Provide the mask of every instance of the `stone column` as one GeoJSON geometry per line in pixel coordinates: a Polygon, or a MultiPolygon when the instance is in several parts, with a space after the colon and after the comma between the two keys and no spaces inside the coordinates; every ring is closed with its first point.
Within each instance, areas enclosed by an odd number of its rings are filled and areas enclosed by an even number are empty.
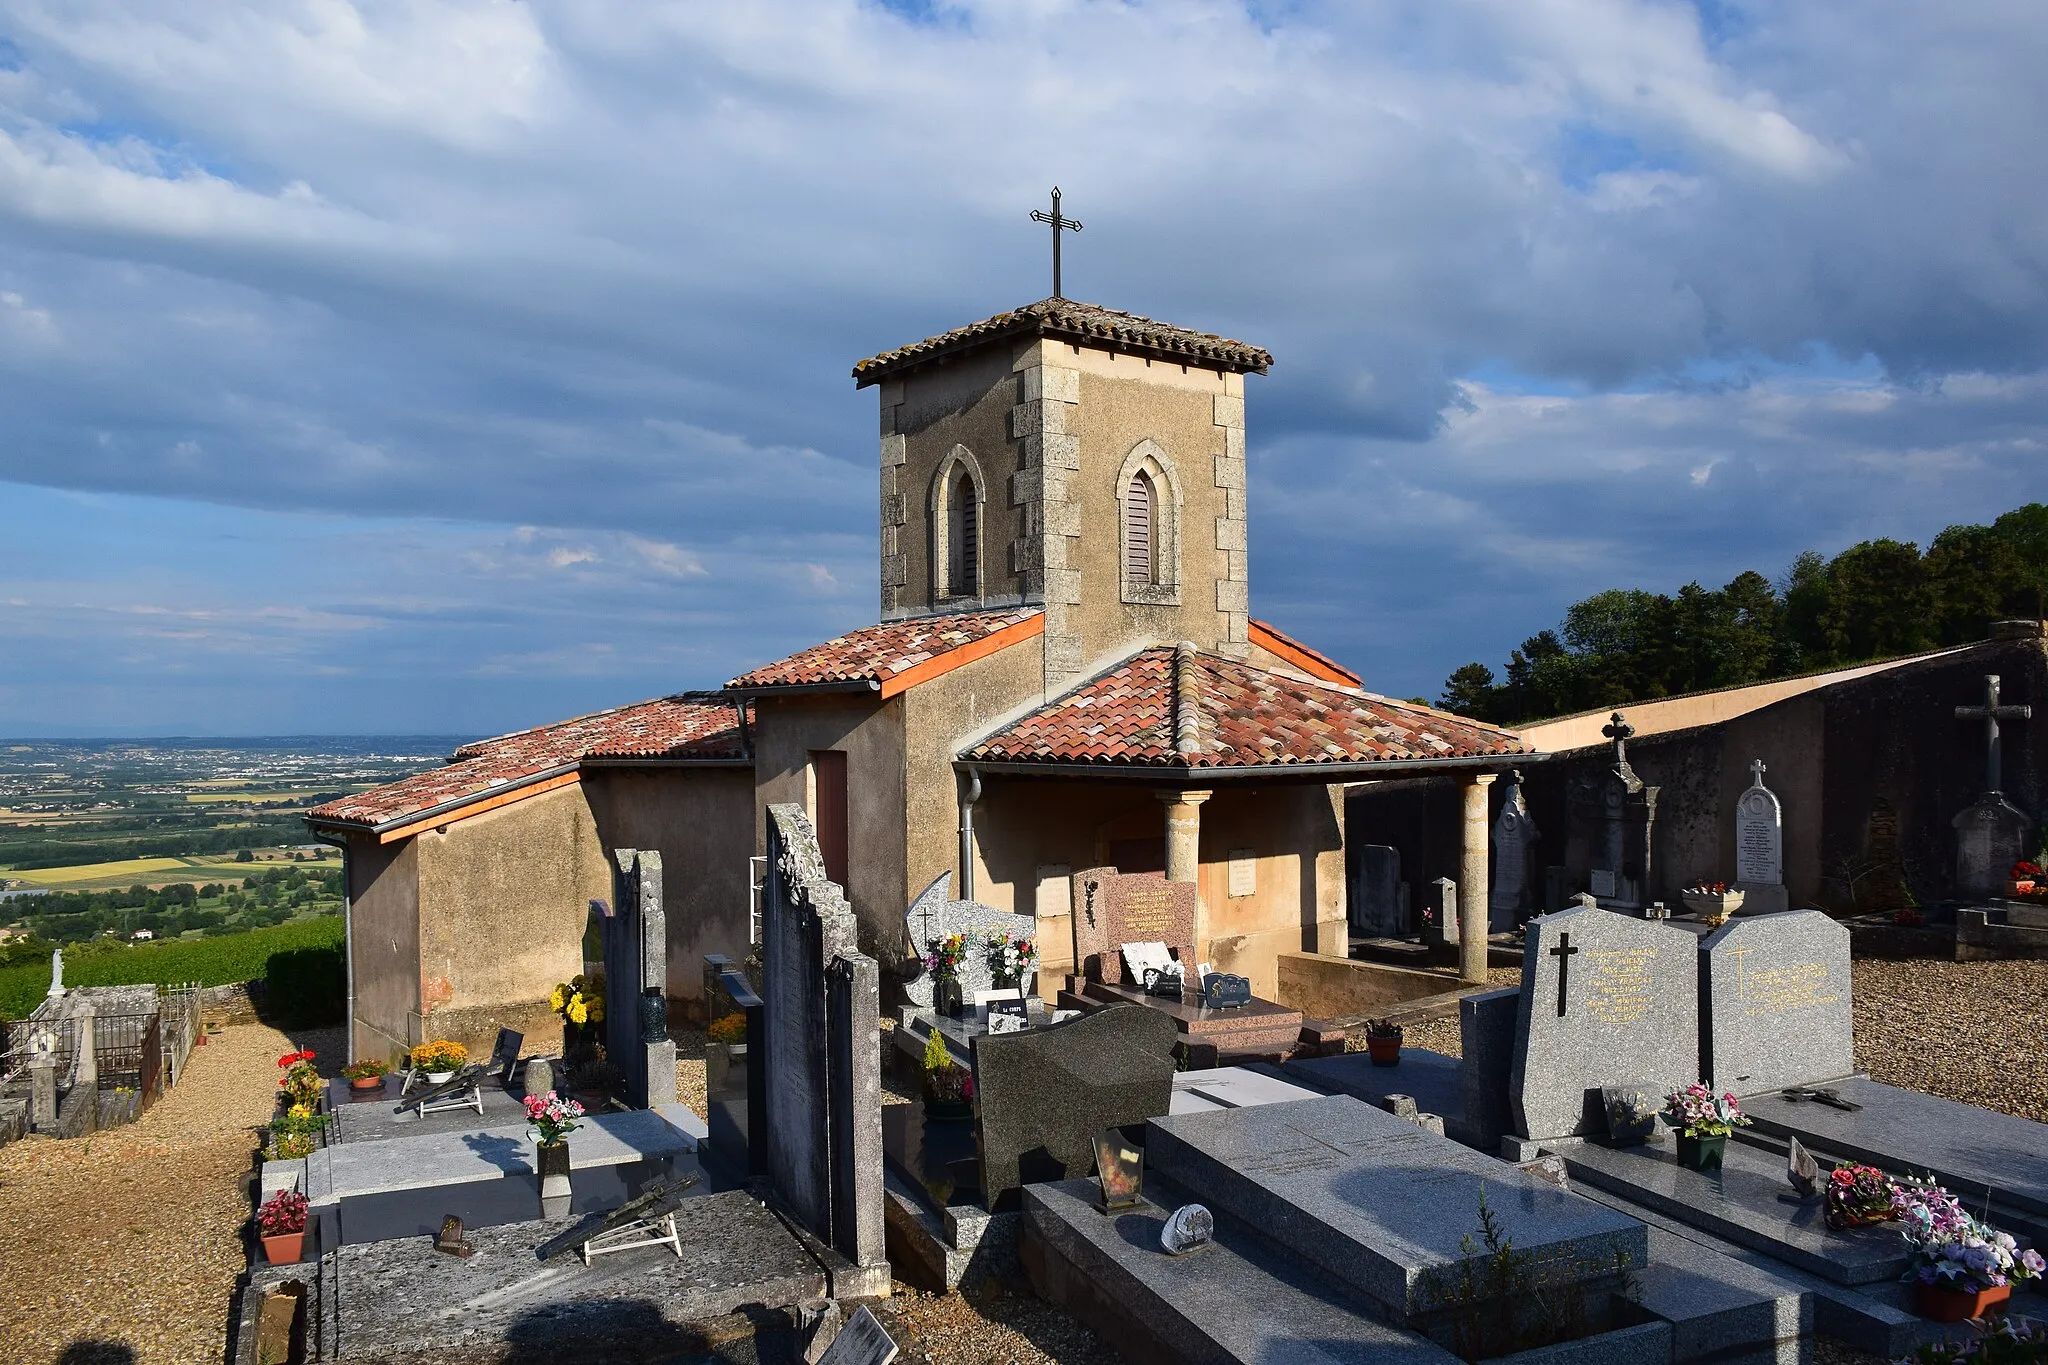
{"type": "MultiPolygon", "coordinates": [[[[1200,816],[1198,808],[1214,794],[1208,790],[1185,790],[1158,793],[1159,798],[1166,807],[1166,880],[1199,883],[1200,816]]],[[[1199,958],[1208,951],[1209,930],[1206,907],[1198,897],[1193,947],[1199,958]]]]}
{"type": "Polygon", "coordinates": [[[1458,893],[1460,909],[1460,976],[1465,982],[1484,983],[1487,971],[1488,921],[1488,861],[1489,827],[1487,789],[1496,779],[1497,773],[1483,772],[1467,776],[1463,789],[1462,859],[1458,893]]]}

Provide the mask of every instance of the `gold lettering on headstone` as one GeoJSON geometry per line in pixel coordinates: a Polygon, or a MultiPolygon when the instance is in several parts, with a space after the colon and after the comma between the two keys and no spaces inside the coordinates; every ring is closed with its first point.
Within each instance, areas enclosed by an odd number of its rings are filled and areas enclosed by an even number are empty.
{"type": "Polygon", "coordinates": [[[1643,1018],[1650,1011],[1654,960],[1660,949],[1641,948],[1588,951],[1593,976],[1587,1007],[1594,1018],[1604,1023],[1627,1024],[1643,1018]]]}
{"type": "Polygon", "coordinates": [[[1793,962],[1770,968],[1750,968],[1746,961],[1752,949],[1737,949],[1730,952],[1737,965],[1738,997],[1746,1016],[1770,1016],[1794,1010],[1839,1004],[1839,992],[1829,990],[1829,968],[1824,962],[1793,962]]]}
{"type": "Polygon", "coordinates": [[[1123,890],[1122,919],[1122,934],[1126,942],[1168,941],[1174,926],[1174,897],[1166,882],[1157,882],[1148,886],[1125,886],[1123,890]]]}

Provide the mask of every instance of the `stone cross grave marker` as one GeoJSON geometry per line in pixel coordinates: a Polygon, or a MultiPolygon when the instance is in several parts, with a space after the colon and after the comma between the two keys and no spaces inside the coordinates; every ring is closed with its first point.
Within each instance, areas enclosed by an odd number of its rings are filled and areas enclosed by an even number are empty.
{"type": "Polygon", "coordinates": [[[1598,1091],[1604,1086],[1642,1084],[1668,1091],[1697,1079],[1699,1030],[1697,940],[1687,931],[1593,907],[1582,906],[1529,921],[1509,1083],[1510,1109],[1518,1132],[1525,1137],[1542,1138],[1604,1131],[1605,1119],[1598,1091]]]}
{"type": "MultiPolygon", "coordinates": [[[[956,933],[965,934],[967,955],[958,972],[963,1001],[994,988],[983,951],[986,939],[1002,934],[1036,940],[1038,931],[1036,915],[1009,913],[974,902],[950,899],[951,871],[935,879],[915,898],[906,912],[905,923],[913,951],[920,960],[930,944],[956,933]]],[[[909,1003],[921,1008],[932,1007],[934,979],[930,971],[920,965],[917,973],[904,984],[909,1003]]]]}
{"type": "Polygon", "coordinates": [[[1753,915],[1784,911],[1787,902],[1782,870],[1782,808],[1778,798],[1763,782],[1766,766],[1760,758],[1751,762],[1752,784],[1737,798],[1735,823],[1737,888],[1746,894],[1742,912],[1753,915]]]}
{"type": "Polygon", "coordinates": [[[1520,773],[1516,772],[1492,829],[1491,840],[1495,858],[1489,902],[1489,929],[1496,932],[1512,931],[1516,926],[1527,903],[1532,854],[1539,832],[1529,812],[1524,798],[1520,773]]]}
{"type": "Polygon", "coordinates": [[[2032,820],[2002,797],[2002,752],[2000,720],[2031,719],[2031,705],[2000,703],[2000,675],[1985,675],[1985,698],[1982,706],[1956,706],[1955,717],[1959,720],[1983,722],[1985,734],[1985,786],[1977,801],[1951,821],[1957,837],[1956,888],[1964,896],[1987,897],[2001,892],[2013,863],[2026,856],[2032,820]]]}
{"type": "Polygon", "coordinates": [[[1812,910],[1737,919],[1705,938],[1698,947],[1702,1010],[1700,1076],[1715,1087],[1747,1095],[1844,1077],[1855,1071],[1852,1038],[1849,930],[1826,914],[1812,910]]]}

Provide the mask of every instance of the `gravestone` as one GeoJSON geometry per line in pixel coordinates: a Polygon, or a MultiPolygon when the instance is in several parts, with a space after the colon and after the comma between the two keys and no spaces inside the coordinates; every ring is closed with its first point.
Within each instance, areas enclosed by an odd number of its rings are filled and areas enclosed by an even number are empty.
{"type": "Polygon", "coordinates": [[[1460,942],[1459,906],[1457,884],[1449,878],[1436,878],[1425,886],[1422,942],[1431,950],[1455,952],[1460,942]]]}
{"type": "Polygon", "coordinates": [[[1618,711],[1601,733],[1610,739],[1613,751],[1609,767],[1591,778],[1573,782],[1569,795],[1570,820],[1566,861],[1584,869],[1586,885],[1602,906],[1623,910],[1640,909],[1649,899],[1654,883],[1654,829],[1660,788],[1645,784],[1629,764],[1625,743],[1635,732],[1618,711]]]}
{"type": "Polygon", "coordinates": [[[1529,887],[1534,848],[1539,835],[1524,798],[1520,772],[1514,773],[1500,813],[1492,827],[1491,844],[1495,855],[1489,900],[1489,929],[1493,932],[1512,931],[1523,919],[1529,907],[1529,887]]]}
{"type": "Polygon", "coordinates": [[[1404,937],[1410,932],[1400,895],[1401,867],[1399,850],[1390,846],[1366,844],[1356,847],[1354,854],[1356,873],[1348,902],[1351,933],[1371,937],[1404,937]]]}
{"type": "Polygon", "coordinates": [[[800,1222],[854,1264],[847,1281],[871,1287],[847,1291],[859,1297],[886,1293],[890,1282],[884,1247],[880,1097],[879,967],[857,949],[857,922],[840,887],[828,879],[812,825],[799,806],[776,803],[767,809],[767,873],[763,891],[763,1122],[767,1181],[800,1222]]]}
{"type": "Polygon", "coordinates": [[[1809,910],[1734,920],[1702,941],[1698,949],[1702,1014],[1699,1074],[1713,1086],[1741,1096],[1848,1076],[1855,1070],[1851,1018],[1850,935],[1847,928],[1821,912],[1809,910]]]}
{"type": "Polygon", "coordinates": [[[1132,980],[1123,972],[1120,949],[1127,943],[1159,942],[1178,952],[1181,960],[1191,968],[1198,903],[1198,888],[1193,882],[1172,882],[1153,876],[1120,874],[1106,882],[1108,943],[1099,957],[1103,980],[1114,984],[1132,980]]]}
{"type": "Polygon", "coordinates": [[[677,1102],[675,1046],[668,1036],[666,1015],[667,943],[662,861],[658,851],[623,849],[614,851],[613,885],[609,913],[602,916],[606,988],[605,1038],[607,1057],[622,1076],[629,1105],[651,1107],[677,1102]]]}
{"type": "Polygon", "coordinates": [[[2027,815],[2005,800],[2002,793],[2002,757],[2000,720],[2031,719],[2031,706],[2000,704],[2000,676],[1986,674],[1984,702],[1981,706],[1956,706],[1955,715],[1958,720],[1983,722],[1985,735],[1985,778],[1983,791],[1975,803],[1952,819],[1957,839],[1956,888],[1962,896],[1984,898],[2002,892],[2013,864],[2030,853],[2028,836],[2034,822],[2027,815]]]}
{"type": "Polygon", "coordinates": [[[1463,1122],[1469,1141],[1482,1150],[1494,1152],[1513,1123],[1509,1094],[1514,1059],[1519,991],[1513,987],[1464,996],[1459,1002],[1462,1064],[1459,1071],[1463,1122]]]}
{"type": "Polygon", "coordinates": [[[1668,925],[1583,906],[1528,922],[1509,1094],[1516,1131],[1528,1139],[1602,1132],[1606,1123],[1597,1091],[1603,1086],[1641,1084],[1665,1093],[1698,1079],[1700,1017],[1696,937],[1668,925]]]}
{"type": "Polygon", "coordinates": [[[892,1365],[900,1350],[887,1331],[866,1305],[861,1305],[818,1359],[818,1365],[892,1365]]]}
{"type": "Polygon", "coordinates": [[[1635,1145],[1653,1140],[1657,1134],[1658,1115],[1663,1105],[1662,1095],[1646,1087],[1633,1085],[1602,1086],[1601,1098],[1605,1115],[1607,1140],[1617,1145],[1635,1145]]]}
{"type": "Polygon", "coordinates": [[[67,993],[63,981],[64,966],[62,949],[58,948],[52,951],[51,983],[46,992],[46,999],[60,999],[67,993]]]}
{"type": "Polygon", "coordinates": [[[1737,798],[1735,824],[1736,858],[1736,888],[1745,894],[1739,915],[1782,913],[1788,906],[1782,871],[1782,810],[1779,798],[1763,784],[1765,765],[1761,759],[1751,762],[1752,784],[1737,798]]]}
{"type": "Polygon", "coordinates": [[[1005,934],[1037,941],[1037,917],[1006,912],[974,902],[949,899],[952,875],[949,871],[936,879],[915,898],[906,912],[905,923],[914,953],[919,957],[917,971],[903,985],[908,1002],[923,1009],[932,1007],[935,977],[921,963],[928,945],[957,933],[967,936],[967,954],[958,971],[963,1001],[973,1001],[976,993],[990,990],[994,986],[982,951],[987,938],[1005,934]]]}
{"type": "Polygon", "coordinates": [[[976,1125],[985,1206],[992,1212],[1009,1211],[1022,1184],[1087,1176],[1093,1168],[1096,1138],[1104,1132],[1166,1114],[1171,1104],[1177,1031],[1173,1018],[1149,1008],[1113,1004],[1083,1017],[1023,1034],[976,1037],[972,1045],[978,1087],[976,1125]]]}

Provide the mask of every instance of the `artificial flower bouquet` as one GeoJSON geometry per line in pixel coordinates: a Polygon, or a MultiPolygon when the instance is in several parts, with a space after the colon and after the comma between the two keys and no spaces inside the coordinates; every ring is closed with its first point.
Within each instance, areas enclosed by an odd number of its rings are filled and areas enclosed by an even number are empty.
{"type": "Polygon", "coordinates": [[[282,1054],[276,1064],[286,1072],[279,1080],[280,1087],[291,1103],[310,1106],[317,1104],[322,1090],[322,1084],[317,1068],[314,1064],[315,1052],[307,1049],[282,1054]]]}
{"type": "Polygon", "coordinates": [[[1923,1284],[1971,1294],[2028,1281],[2041,1276],[2048,1264],[2037,1250],[2019,1248],[2013,1237],[1971,1216],[1951,1193],[1930,1179],[1908,1178],[1895,1183],[1892,1203],[1913,1256],[1908,1278],[1923,1284]]]}
{"type": "Polygon", "coordinates": [[[468,1062],[468,1052],[464,1046],[451,1040],[427,1041],[411,1049],[411,1063],[414,1069],[433,1075],[457,1071],[468,1062]]]}
{"type": "Polygon", "coordinates": [[[1736,1097],[1727,1091],[1717,1095],[1701,1083],[1695,1083],[1665,1096],[1665,1106],[1661,1116],[1666,1124],[1687,1138],[1697,1139],[1729,1136],[1737,1126],[1748,1126],[1752,1120],[1742,1113],[1736,1097]]]}
{"type": "Polygon", "coordinates": [[[582,1105],[573,1099],[562,1098],[551,1090],[543,1094],[526,1096],[524,1102],[531,1133],[537,1143],[548,1146],[561,1142],[580,1125],[578,1121],[586,1115],[582,1105]]]}
{"type": "Polygon", "coordinates": [[[984,944],[985,961],[992,980],[1000,988],[1017,987],[1039,959],[1037,950],[1030,940],[1005,933],[989,937],[984,944]]]}
{"type": "Polygon", "coordinates": [[[1826,1221],[1831,1228],[1841,1230],[1894,1220],[1899,1216],[1894,1203],[1894,1183],[1886,1173],[1872,1165],[1846,1164],[1832,1169],[1824,1190],[1826,1221]]]}
{"type": "Polygon", "coordinates": [[[924,964],[936,979],[947,980],[956,979],[967,955],[967,941],[964,933],[957,933],[932,941],[927,947],[924,964]]]}

